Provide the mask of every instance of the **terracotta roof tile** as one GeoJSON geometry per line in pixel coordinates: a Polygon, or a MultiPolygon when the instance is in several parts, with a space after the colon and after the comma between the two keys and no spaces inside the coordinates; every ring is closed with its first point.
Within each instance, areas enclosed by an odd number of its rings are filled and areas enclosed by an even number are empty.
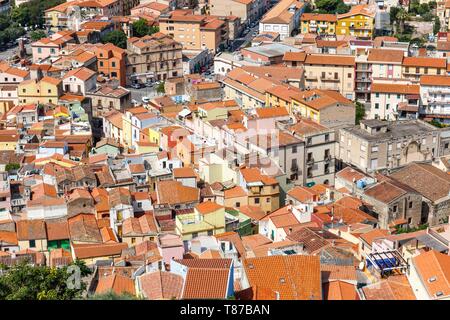
{"type": "Polygon", "coordinates": [[[279,256],[270,256],[259,258],[251,258],[243,260],[244,269],[250,285],[268,289],[278,292],[280,300],[322,300],[322,289],[319,257],[315,256],[297,255],[283,256],[279,256]]]}

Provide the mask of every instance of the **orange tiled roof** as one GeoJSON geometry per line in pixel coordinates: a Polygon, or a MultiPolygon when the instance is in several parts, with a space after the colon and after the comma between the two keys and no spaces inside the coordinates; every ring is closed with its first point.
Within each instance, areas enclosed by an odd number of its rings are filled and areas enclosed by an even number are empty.
{"type": "Polygon", "coordinates": [[[214,202],[210,201],[206,201],[201,203],[200,203],[195,207],[199,213],[203,215],[215,212],[223,208],[225,208],[224,207],[214,202]]]}
{"type": "Polygon", "coordinates": [[[447,64],[447,60],[444,58],[439,58],[419,57],[404,57],[403,61],[403,65],[405,66],[414,67],[422,67],[441,68],[446,68],[447,64]]]}
{"type": "Polygon", "coordinates": [[[257,258],[250,258],[243,261],[244,268],[250,285],[268,289],[279,293],[279,300],[322,300],[322,294],[319,256],[294,255],[284,256],[280,255],[257,258]]]}
{"type": "Polygon", "coordinates": [[[422,75],[420,78],[420,85],[437,86],[446,86],[450,87],[450,76],[440,75],[422,75]]]}
{"type": "Polygon", "coordinates": [[[424,252],[413,258],[413,263],[418,273],[423,285],[424,285],[430,297],[437,298],[450,295],[450,256],[447,255],[434,250],[424,252]]]}

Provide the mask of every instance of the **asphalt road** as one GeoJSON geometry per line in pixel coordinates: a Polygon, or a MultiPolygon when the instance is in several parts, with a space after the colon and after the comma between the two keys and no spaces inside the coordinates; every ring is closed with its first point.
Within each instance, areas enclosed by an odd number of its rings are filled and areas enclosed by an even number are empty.
{"type": "Polygon", "coordinates": [[[259,33],[258,32],[259,28],[259,20],[255,27],[251,28],[249,32],[243,37],[238,38],[233,41],[232,50],[230,51],[235,51],[246,47],[252,40],[254,37],[251,35],[255,32],[259,33]]]}
{"type": "Polygon", "coordinates": [[[131,91],[131,98],[135,100],[139,103],[142,103],[142,97],[147,97],[151,99],[160,95],[162,95],[156,92],[155,88],[151,87],[145,87],[140,89],[130,88],[132,87],[127,87],[127,89],[131,91]]]}

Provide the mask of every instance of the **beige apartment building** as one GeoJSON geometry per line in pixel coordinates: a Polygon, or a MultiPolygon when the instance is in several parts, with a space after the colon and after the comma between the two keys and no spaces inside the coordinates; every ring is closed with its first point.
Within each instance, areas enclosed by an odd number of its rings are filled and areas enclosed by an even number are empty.
{"type": "Polygon", "coordinates": [[[250,21],[256,17],[252,16],[252,0],[209,0],[209,14],[217,16],[235,16],[240,18],[243,24],[248,20],[250,21]]]}
{"type": "Polygon", "coordinates": [[[302,171],[303,171],[304,180],[302,181],[303,185],[310,186],[317,184],[334,185],[335,167],[335,155],[336,131],[328,128],[312,120],[304,118],[300,118],[297,123],[288,128],[291,133],[296,137],[301,139],[304,144],[304,159],[302,171]]]}
{"type": "Polygon", "coordinates": [[[174,12],[160,15],[159,26],[161,32],[170,36],[176,41],[180,43],[185,50],[203,50],[208,49],[214,53],[219,51],[219,49],[224,49],[228,45],[229,35],[229,23],[234,24],[236,20],[223,17],[190,14],[186,11],[174,12]]]}
{"type": "Polygon", "coordinates": [[[355,56],[337,55],[315,54],[307,54],[304,62],[305,78],[305,87],[308,89],[317,89],[338,91],[346,98],[352,100],[354,99],[355,67],[355,56]]]}
{"type": "Polygon", "coordinates": [[[418,120],[410,120],[391,122],[376,120],[363,120],[360,124],[352,127],[339,129],[339,146],[337,152],[337,158],[341,161],[354,166],[365,172],[369,173],[380,170],[393,169],[415,161],[430,161],[438,156],[439,129],[425,122],[418,120]]]}
{"type": "Polygon", "coordinates": [[[168,36],[162,33],[157,33],[150,36],[146,36],[139,38],[135,37],[128,39],[127,51],[128,55],[127,68],[127,83],[153,81],[165,80],[169,78],[178,77],[183,74],[182,53],[182,45],[168,36]]]}
{"type": "Polygon", "coordinates": [[[443,58],[417,57],[403,57],[402,68],[403,78],[407,79],[414,82],[420,82],[420,75],[445,75],[447,72],[447,59],[443,58]]]}

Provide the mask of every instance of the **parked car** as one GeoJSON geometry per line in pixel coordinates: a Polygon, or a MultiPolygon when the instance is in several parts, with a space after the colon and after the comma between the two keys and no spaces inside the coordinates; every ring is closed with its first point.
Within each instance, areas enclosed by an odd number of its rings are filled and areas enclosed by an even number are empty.
{"type": "Polygon", "coordinates": [[[131,84],[131,87],[135,89],[140,89],[144,87],[146,87],[141,83],[135,83],[131,84]]]}
{"type": "Polygon", "coordinates": [[[150,98],[146,96],[144,96],[143,98],[142,96],[142,101],[144,104],[148,104],[150,102],[150,98]]]}
{"type": "Polygon", "coordinates": [[[153,87],[155,84],[156,83],[148,81],[145,83],[145,87],[153,87]]]}

